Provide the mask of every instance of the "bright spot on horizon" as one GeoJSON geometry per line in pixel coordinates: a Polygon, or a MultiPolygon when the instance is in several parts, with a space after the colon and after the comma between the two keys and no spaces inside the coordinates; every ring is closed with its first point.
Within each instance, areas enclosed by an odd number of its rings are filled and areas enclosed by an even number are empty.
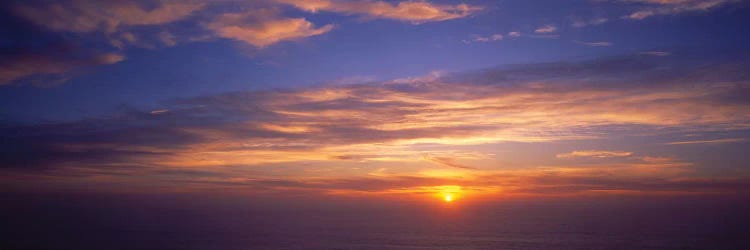
{"type": "Polygon", "coordinates": [[[445,202],[448,202],[449,203],[453,201],[453,196],[451,194],[447,194],[443,196],[445,197],[444,198],[445,202]]]}

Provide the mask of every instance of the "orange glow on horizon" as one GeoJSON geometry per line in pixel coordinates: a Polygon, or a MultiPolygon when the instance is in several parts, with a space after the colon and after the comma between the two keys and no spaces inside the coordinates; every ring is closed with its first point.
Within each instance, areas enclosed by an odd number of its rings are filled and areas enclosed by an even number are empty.
{"type": "Polygon", "coordinates": [[[444,197],[445,202],[449,203],[453,202],[453,196],[450,194],[446,194],[444,197]]]}
{"type": "Polygon", "coordinates": [[[432,187],[436,190],[436,194],[446,203],[452,203],[457,200],[462,193],[462,188],[463,187],[459,186],[445,185],[447,186],[440,186],[432,187]]]}

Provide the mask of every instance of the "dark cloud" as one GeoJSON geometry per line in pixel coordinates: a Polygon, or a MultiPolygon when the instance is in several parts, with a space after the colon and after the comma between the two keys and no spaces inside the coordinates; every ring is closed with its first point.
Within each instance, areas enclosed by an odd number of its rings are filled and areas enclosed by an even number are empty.
{"type": "Polygon", "coordinates": [[[113,64],[121,61],[125,58],[122,54],[88,46],[82,44],[80,40],[41,30],[26,22],[15,19],[5,10],[0,10],[0,14],[6,14],[0,21],[5,22],[0,27],[0,33],[3,37],[0,43],[0,86],[31,78],[37,78],[45,76],[52,77],[52,79],[44,79],[48,82],[57,82],[66,78],[73,72],[82,69],[97,65],[113,64]]]}

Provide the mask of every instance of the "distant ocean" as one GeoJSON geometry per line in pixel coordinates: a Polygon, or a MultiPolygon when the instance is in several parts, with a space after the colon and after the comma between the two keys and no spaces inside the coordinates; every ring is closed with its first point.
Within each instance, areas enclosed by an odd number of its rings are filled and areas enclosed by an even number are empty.
{"type": "Polygon", "coordinates": [[[247,200],[239,200],[235,197],[218,199],[177,196],[122,197],[115,195],[35,195],[3,194],[0,249],[750,249],[750,201],[736,198],[620,198],[543,201],[521,201],[468,206],[445,207],[441,204],[392,204],[351,202],[339,200],[317,204],[247,200]]]}

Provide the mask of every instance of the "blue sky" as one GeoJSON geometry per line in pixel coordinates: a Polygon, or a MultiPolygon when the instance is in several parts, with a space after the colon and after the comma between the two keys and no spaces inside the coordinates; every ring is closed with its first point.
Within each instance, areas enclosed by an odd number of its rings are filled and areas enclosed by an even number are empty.
{"type": "MultiPolygon", "coordinates": [[[[4,11],[8,20],[2,28],[5,52],[32,47],[31,51],[62,43],[96,50],[88,53],[114,53],[123,56],[123,60],[113,64],[83,66],[52,74],[32,74],[4,83],[0,93],[2,119],[12,121],[66,120],[102,115],[124,108],[148,109],[157,108],[161,103],[177,98],[244,90],[288,88],[334,83],[377,81],[426,75],[432,72],[458,72],[512,64],[580,60],[652,51],[715,51],[732,55],[733,50],[746,51],[750,38],[743,25],[747,20],[747,3],[725,0],[713,7],[652,16],[637,21],[623,17],[642,9],[677,8],[678,4],[656,4],[645,1],[470,1],[464,3],[477,9],[463,16],[439,21],[415,21],[373,17],[366,14],[320,11],[313,13],[287,5],[264,1],[225,1],[206,5],[172,22],[149,25],[120,25],[116,31],[95,30],[80,32],[69,29],[52,29],[34,22],[34,18],[19,13],[19,6],[31,6],[44,10],[44,3],[20,2],[7,3],[4,11]],[[240,41],[218,37],[205,29],[205,23],[225,13],[250,12],[259,6],[276,9],[280,17],[304,18],[317,27],[332,25],[331,30],[319,35],[280,41],[260,47],[240,41]],[[126,33],[138,39],[117,49],[106,39],[126,33]],[[159,44],[157,35],[166,31],[177,39],[174,45],[159,44]],[[549,25],[556,29],[548,33],[535,33],[536,29],[549,25]],[[496,34],[503,35],[502,40],[476,41],[496,34]],[[509,32],[520,32],[520,37],[509,36],[509,32]]],[[[453,6],[463,2],[442,1],[429,4],[453,6]]],[[[160,4],[145,2],[138,6],[147,9],[160,4]]],[[[62,1],[63,5],[75,6],[75,2],[62,1]]],[[[69,51],[74,56],[82,51],[69,51]]]]}

